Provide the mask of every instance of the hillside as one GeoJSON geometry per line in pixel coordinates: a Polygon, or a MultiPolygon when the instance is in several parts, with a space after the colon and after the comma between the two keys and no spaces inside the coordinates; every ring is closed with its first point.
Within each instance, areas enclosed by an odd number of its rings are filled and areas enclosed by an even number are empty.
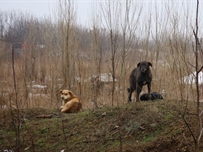
{"type": "MultiPolygon", "coordinates": [[[[85,110],[77,114],[60,114],[57,110],[41,109],[43,108],[27,110],[22,110],[21,114],[24,118],[20,129],[21,145],[21,151],[32,152],[43,152],[47,151],[58,152],[62,151],[67,152],[71,151],[74,152],[104,152],[102,151],[113,152],[121,151],[128,152],[170,152],[174,151],[179,152],[194,150],[190,149],[194,147],[194,143],[187,127],[181,117],[181,113],[186,109],[186,113],[185,117],[194,134],[195,133],[196,121],[194,116],[195,108],[193,103],[188,104],[189,106],[185,107],[186,103],[181,103],[182,106],[178,106],[181,102],[173,101],[157,101],[153,102],[145,102],[126,104],[119,107],[105,107],[93,110],[85,110]],[[43,115],[50,116],[50,118],[36,118],[43,115]]],[[[16,111],[8,112],[10,111],[1,111],[0,132],[0,150],[11,149],[15,151],[16,138],[15,128],[17,115],[16,111]]],[[[202,145],[200,149],[203,150],[203,140],[201,140],[202,145]]]]}

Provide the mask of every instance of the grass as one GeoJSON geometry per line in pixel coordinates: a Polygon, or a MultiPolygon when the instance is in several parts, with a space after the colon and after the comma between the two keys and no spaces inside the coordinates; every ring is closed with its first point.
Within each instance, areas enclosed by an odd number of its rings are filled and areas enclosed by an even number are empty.
{"type": "MultiPolygon", "coordinates": [[[[175,116],[179,114],[176,107],[175,102],[161,101],[157,102],[144,102],[127,104],[120,107],[105,107],[95,110],[85,110],[77,114],[60,114],[55,110],[51,110],[48,112],[55,115],[50,119],[37,119],[36,116],[47,112],[43,109],[33,109],[25,116],[28,118],[22,125],[21,130],[21,151],[31,152],[36,151],[42,152],[47,151],[59,151],[63,150],[68,151],[79,151],[83,152],[91,151],[96,152],[109,151],[111,152],[116,151],[120,151],[121,147],[125,151],[141,151],[144,149],[150,151],[156,150],[165,151],[165,149],[174,151],[186,146],[186,152],[190,148],[186,141],[183,141],[183,131],[188,141],[193,142],[187,128],[185,128],[185,123],[179,118],[175,116]]],[[[14,127],[10,127],[11,114],[8,110],[6,117],[7,121],[1,121],[0,126],[1,126],[0,135],[0,147],[4,149],[11,149],[15,150],[15,139],[16,139],[14,127]],[[2,122],[7,122],[9,123],[2,124],[2,122]]],[[[195,124],[194,120],[188,114],[188,122],[191,126],[191,128],[194,132],[193,124],[195,124]]],[[[189,108],[191,112],[193,108],[189,108]]],[[[203,145],[200,146],[203,150],[203,145]]]]}
{"type": "Polygon", "coordinates": [[[160,128],[156,128],[156,130],[155,130],[152,132],[151,132],[145,137],[144,138],[141,142],[147,143],[150,142],[155,141],[157,139],[161,132],[161,129],[160,128]]]}
{"type": "Polygon", "coordinates": [[[170,111],[166,113],[164,119],[167,121],[173,121],[171,120],[175,117],[174,116],[170,111]]]}

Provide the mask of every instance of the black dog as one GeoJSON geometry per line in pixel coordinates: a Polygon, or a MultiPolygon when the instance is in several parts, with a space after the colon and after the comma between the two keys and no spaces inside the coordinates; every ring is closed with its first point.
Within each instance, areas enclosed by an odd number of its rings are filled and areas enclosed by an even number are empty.
{"type": "Polygon", "coordinates": [[[144,61],[142,62],[141,62],[137,64],[137,68],[133,69],[132,73],[131,71],[130,80],[130,88],[128,88],[129,95],[128,98],[128,102],[129,102],[133,101],[131,100],[132,92],[136,90],[136,100],[138,103],[139,99],[139,95],[142,90],[142,87],[145,85],[147,85],[148,89],[148,93],[150,97],[151,86],[152,76],[152,75],[151,71],[149,67],[150,65],[152,68],[152,64],[150,62],[144,61]]]}
{"type": "Polygon", "coordinates": [[[150,95],[147,93],[141,95],[140,100],[142,101],[155,100],[159,99],[163,99],[162,95],[157,92],[154,92],[150,94],[152,96],[148,96],[150,95]]]}

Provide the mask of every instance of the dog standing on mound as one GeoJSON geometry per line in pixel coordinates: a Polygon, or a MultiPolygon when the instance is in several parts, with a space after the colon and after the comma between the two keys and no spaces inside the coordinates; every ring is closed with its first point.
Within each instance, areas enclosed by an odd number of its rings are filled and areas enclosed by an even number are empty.
{"type": "Polygon", "coordinates": [[[144,85],[147,85],[148,91],[149,96],[150,96],[151,86],[152,77],[152,73],[150,67],[151,66],[152,68],[152,63],[150,62],[144,61],[137,63],[137,68],[134,68],[130,75],[130,87],[128,89],[129,96],[128,97],[128,102],[129,104],[132,100],[131,97],[133,92],[136,91],[136,102],[138,102],[140,101],[139,96],[141,92],[144,85]]]}
{"type": "Polygon", "coordinates": [[[60,92],[62,101],[61,112],[64,113],[76,113],[80,111],[81,109],[82,111],[82,104],[79,98],[69,90],[61,90],[60,92]]]}

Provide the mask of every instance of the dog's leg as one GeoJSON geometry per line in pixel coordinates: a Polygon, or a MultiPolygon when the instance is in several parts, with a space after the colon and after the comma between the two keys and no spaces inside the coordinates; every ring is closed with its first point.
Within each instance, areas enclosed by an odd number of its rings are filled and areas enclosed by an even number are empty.
{"type": "Polygon", "coordinates": [[[69,102],[65,104],[61,110],[62,113],[68,113],[72,112],[72,109],[71,109],[73,105],[73,103],[71,102],[69,102]]]}
{"type": "Polygon", "coordinates": [[[151,100],[151,93],[150,95],[151,89],[151,83],[149,83],[147,84],[148,90],[149,99],[151,100]]]}
{"type": "Polygon", "coordinates": [[[142,90],[142,86],[138,86],[137,84],[136,91],[136,102],[139,102],[140,101],[139,96],[142,90]]]}
{"type": "Polygon", "coordinates": [[[61,111],[64,107],[64,103],[65,103],[63,99],[62,102],[62,107],[61,105],[60,109],[61,111]]]}
{"type": "Polygon", "coordinates": [[[61,110],[62,113],[66,113],[69,109],[68,108],[64,106],[61,110]]]}
{"type": "Polygon", "coordinates": [[[128,88],[129,95],[128,98],[128,102],[129,104],[132,100],[131,98],[132,94],[133,90],[134,91],[132,87],[128,88]]]}

